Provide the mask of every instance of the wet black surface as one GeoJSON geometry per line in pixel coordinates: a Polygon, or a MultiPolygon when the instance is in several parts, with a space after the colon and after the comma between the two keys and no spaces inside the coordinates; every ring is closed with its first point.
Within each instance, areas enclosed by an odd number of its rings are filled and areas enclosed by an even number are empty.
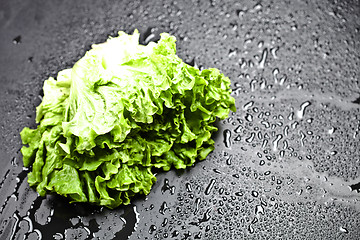
{"type": "Polygon", "coordinates": [[[360,57],[360,1],[322,1],[316,4],[305,1],[279,3],[275,1],[92,1],[12,1],[0,0],[0,125],[1,131],[0,158],[0,239],[169,239],[360,239],[360,233],[360,143],[359,67],[360,57]],[[173,171],[158,174],[156,183],[148,196],[134,200],[132,205],[110,210],[82,204],[69,204],[63,199],[56,196],[38,197],[36,192],[29,188],[20,153],[21,144],[19,133],[24,126],[35,127],[35,108],[40,102],[43,81],[63,69],[72,66],[93,44],[103,41],[120,30],[131,33],[136,27],[142,33],[142,43],[156,40],[160,32],[166,31],[177,37],[178,55],[187,62],[203,68],[217,67],[232,80],[233,95],[236,99],[237,111],[219,125],[219,131],[216,135],[216,149],[206,160],[183,172],[173,171]]]}

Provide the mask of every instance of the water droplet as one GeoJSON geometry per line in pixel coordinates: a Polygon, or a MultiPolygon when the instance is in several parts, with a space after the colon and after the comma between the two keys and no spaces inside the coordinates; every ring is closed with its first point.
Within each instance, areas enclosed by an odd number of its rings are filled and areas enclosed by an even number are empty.
{"type": "Polygon", "coordinates": [[[241,9],[236,11],[236,15],[240,18],[246,13],[246,10],[243,10],[241,9]]]}
{"type": "Polygon", "coordinates": [[[187,192],[192,192],[192,188],[190,183],[186,183],[185,186],[186,184],[186,188],[187,192]]]}
{"type": "Polygon", "coordinates": [[[349,187],[351,191],[358,191],[356,192],[360,193],[360,181],[359,183],[353,184],[349,186],[349,187]]]}
{"type": "Polygon", "coordinates": [[[227,158],[226,163],[227,165],[231,165],[232,160],[233,156],[234,155],[231,155],[227,158]]]}
{"type": "Polygon", "coordinates": [[[343,233],[349,233],[347,229],[343,227],[340,227],[340,231],[343,233]]]}
{"type": "Polygon", "coordinates": [[[306,135],[300,130],[299,134],[300,132],[300,138],[301,146],[304,146],[304,140],[306,137],[306,135]]]}
{"type": "Polygon", "coordinates": [[[209,221],[211,218],[210,212],[211,210],[210,208],[208,209],[207,210],[204,214],[202,219],[199,219],[199,224],[201,224],[201,223],[209,221]]]}
{"type": "Polygon", "coordinates": [[[254,62],[251,60],[249,60],[248,63],[249,68],[253,68],[254,66],[254,62]]]}
{"type": "Polygon", "coordinates": [[[305,109],[310,105],[312,104],[308,101],[307,101],[303,103],[302,103],[299,110],[296,112],[297,117],[300,119],[302,119],[303,118],[305,113],[305,109]]]}
{"type": "Polygon", "coordinates": [[[274,59],[275,59],[279,58],[277,56],[277,52],[279,49],[279,47],[273,47],[275,48],[271,48],[270,51],[274,59]]]}
{"type": "Polygon", "coordinates": [[[155,225],[151,225],[148,232],[150,233],[148,234],[153,234],[154,230],[155,232],[156,230],[157,229],[155,225]]]}
{"type": "Polygon", "coordinates": [[[238,179],[240,177],[239,174],[233,174],[232,176],[238,179]]]}
{"type": "Polygon", "coordinates": [[[195,236],[194,234],[194,239],[202,239],[202,232],[197,233],[195,236]]]}
{"type": "Polygon", "coordinates": [[[337,153],[337,151],[332,151],[331,150],[330,155],[335,156],[337,153]]]}
{"type": "Polygon", "coordinates": [[[285,74],[280,78],[279,82],[280,83],[278,84],[282,86],[285,82],[287,79],[287,75],[285,74]]]}
{"type": "Polygon", "coordinates": [[[279,74],[279,70],[280,69],[277,68],[273,69],[272,74],[273,74],[273,78],[276,85],[278,82],[277,75],[279,74]]]}
{"type": "Polygon", "coordinates": [[[256,205],[255,210],[255,215],[261,214],[264,215],[264,209],[262,205],[256,205]]]}
{"type": "Polygon", "coordinates": [[[243,127],[241,126],[243,125],[239,125],[234,131],[236,133],[240,133],[243,127]]]}
{"type": "Polygon", "coordinates": [[[265,48],[262,53],[261,59],[260,59],[258,63],[259,63],[259,68],[264,68],[268,53],[268,52],[267,48],[265,48]]]}
{"type": "Polygon", "coordinates": [[[201,199],[200,198],[196,198],[195,202],[194,215],[196,215],[197,214],[199,210],[199,206],[201,202],[201,199]]]}
{"type": "Polygon", "coordinates": [[[168,221],[167,217],[166,219],[165,217],[161,225],[163,227],[165,227],[167,225],[168,221]]]}
{"type": "Polygon", "coordinates": [[[257,82],[254,78],[253,80],[251,80],[250,85],[250,89],[253,93],[256,89],[256,82],[257,82]]]}
{"type": "Polygon", "coordinates": [[[179,231],[175,230],[172,232],[172,237],[177,237],[179,235],[179,231]]]}
{"type": "Polygon", "coordinates": [[[254,102],[255,101],[251,101],[249,102],[245,104],[244,103],[243,109],[246,110],[253,106],[254,102]]]}
{"type": "Polygon", "coordinates": [[[258,4],[254,5],[253,9],[254,11],[258,11],[262,8],[262,4],[260,3],[256,3],[258,4]]]}
{"type": "Polygon", "coordinates": [[[241,192],[236,192],[235,195],[237,196],[241,196],[239,197],[243,196],[243,193],[241,192]]]}
{"type": "Polygon", "coordinates": [[[271,173],[271,171],[268,171],[264,172],[264,175],[270,175],[271,173]]]}
{"type": "Polygon", "coordinates": [[[248,230],[250,234],[253,234],[254,232],[254,227],[253,229],[252,225],[249,225],[248,230]]]}
{"type": "Polygon", "coordinates": [[[222,214],[223,216],[224,212],[222,208],[218,208],[218,212],[221,216],[222,214]]]}
{"type": "Polygon", "coordinates": [[[285,151],[283,150],[282,149],[279,153],[280,158],[284,158],[285,154],[285,151]]]}
{"type": "Polygon", "coordinates": [[[231,144],[230,137],[231,139],[231,131],[229,129],[225,129],[223,133],[225,147],[230,148],[231,144]]]}
{"type": "Polygon", "coordinates": [[[156,35],[154,34],[154,30],[153,28],[149,28],[144,34],[143,37],[145,38],[144,41],[144,45],[146,45],[151,41],[155,41],[156,35]]]}
{"type": "Polygon", "coordinates": [[[285,136],[288,136],[289,126],[285,126],[283,132],[285,136]]]}
{"type": "Polygon", "coordinates": [[[169,207],[168,207],[166,202],[164,201],[160,207],[159,212],[160,214],[164,215],[167,209],[168,211],[169,207]]]}
{"type": "Polygon", "coordinates": [[[294,116],[294,114],[295,113],[291,112],[288,117],[288,120],[292,121],[294,116]]]}
{"type": "Polygon", "coordinates": [[[264,139],[262,144],[262,148],[266,148],[267,144],[268,144],[268,140],[266,139],[264,139]]]}
{"type": "Polygon", "coordinates": [[[64,236],[60,233],[55,233],[53,236],[54,239],[57,240],[64,239],[64,236]]]}
{"type": "Polygon", "coordinates": [[[252,132],[249,137],[244,140],[248,143],[251,143],[254,139],[256,135],[254,134],[256,133],[252,132]]]}
{"type": "Polygon", "coordinates": [[[353,138],[356,139],[358,134],[359,134],[359,131],[355,131],[353,134],[353,138]]]}
{"type": "Polygon", "coordinates": [[[292,129],[298,128],[297,127],[299,124],[299,122],[295,121],[291,124],[292,129]]]}
{"type": "Polygon", "coordinates": [[[251,194],[253,197],[258,197],[259,193],[256,191],[252,191],[251,194]]]}
{"type": "Polygon", "coordinates": [[[11,165],[15,167],[19,165],[17,163],[16,159],[17,161],[16,157],[13,157],[11,161],[11,165]]]}
{"type": "Polygon", "coordinates": [[[164,192],[169,191],[172,196],[175,192],[176,187],[174,186],[170,186],[169,181],[166,177],[164,180],[164,183],[161,189],[162,193],[166,193],[164,192]]]}
{"type": "Polygon", "coordinates": [[[21,35],[18,36],[13,39],[13,44],[20,44],[21,42],[21,35]]]}
{"type": "Polygon", "coordinates": [[[206,195],[209,195],[213,187],[216,182],[216,180],[215,179],[211,179],[209,184],[206,189],[205,192],[206,195]]]}
{"type": "Polygon", "coordinates": [[[276,151],[277,151],[278,147],[278,145],[279,141],[284,137],[280,134],[279,133],[276,137],[276,138],[273,142],[273,150],[276,151]]]}
{"type": "Polygon", "coordinates": [[[247,61],[244,59],[242,57],[239,61],[240,68],[245,68],[247,65],[247,61]]]}
{"type": "Polygon", "coordinates": [[[334,133],[336,129],[337,128],[333,127],[332,128],[328,130],[328,134],[330,134],[330,135],[334,133]]]}
{"type": "Polygon", "coordinates": [[[191,237],[192,235],[193,234],[189,231],[186,233],[184,233],[184,237],[181,239],[185,240],[191,237]]]}
{"type": "Polygon", "coordinates": [[[265,128],[269,128],[270,127],[270,123],[266,121],[262,121],[260,122],[265,128]]]}
{"type": "Polygon", "coordinates": [[[353,101],[352,102],[352,103],[359,104],[360,104],[360,97],[359,97],[353,101]]]}
{"type": "Polygon", "coordinates": [[[241,136],[239,134],[234,140],[234,141],[238,141],[236,142],[241,141],[241,136]]]}
{"type": "Polygon", "coordinates": [[[266,81],[264,78],[261,78],[260,85],[260,89],[265,89],[266,87],[267,82],[266,81]]]}
{"type": "Polygon", "coordinates": [[[236,56],[237,52],[237,49],[232,50],[234,49],[230,49],[229,52],[228,57],[230,58],[236,56]]]}
{"type": "Polygon", "coordinates": [[[254,217],[251,223],[252,224],[254,224],[258,222],[258,218],[256,217],[254,217]]]}
{"type": "Polygon", "coordinates": [[[249,121],[247,122],[252,122],[253,120],[253,116],[251,114],[247,113],[245,117],[245,120],[249,121]]]}
{"type": "Polygon", "coordinates": [[[213,169],[214,172],[218,174],[221,174],[221,171],[217,169],[213,169]]]}

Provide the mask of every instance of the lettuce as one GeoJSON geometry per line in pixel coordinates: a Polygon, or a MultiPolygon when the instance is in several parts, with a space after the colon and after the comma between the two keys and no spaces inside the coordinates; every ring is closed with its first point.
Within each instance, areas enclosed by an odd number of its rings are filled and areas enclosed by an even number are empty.
{"type": "Polygon", "coordinates": [[[36,120],[39,124],[36,129],[24,128],[20,134],[24,145],[21,150],[25,167],[31,167],[28,177],[29,184],[36,187],[37,192],[42,196],[51,191],[69,198],[71,202],[88,202],[107,207],[114,208],[122,204],[129,204],[132,197],[138,194],[148,194],[156,179],[152,171],[155,168],[167,171],[172,168],[183,169],[194,164],[196,160],[203,160],[215,148],[211,135],[217,129],[213,124],[216,118],[225,119],[231,110],[236,111],[234,100],[230,95],[230,80],[216,69],[207,69],[202,71],[183,62],[176,54],[175,37],[163,32],[158,43],[150,43],[145,46],[139,44],[139,34],[136,30],[131,36],[121,31],[118,37],[110,38],[104,43],[94,45],[71,69],[66,69],[59,72],[56,80],[51,77],[43,83],[44,96],[41,103],[36,110],[36,120]]]}

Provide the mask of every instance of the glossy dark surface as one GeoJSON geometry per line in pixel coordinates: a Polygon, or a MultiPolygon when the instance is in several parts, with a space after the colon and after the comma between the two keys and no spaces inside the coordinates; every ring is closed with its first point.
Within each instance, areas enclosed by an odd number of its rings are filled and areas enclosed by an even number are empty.
{"type": "Polygon", "coordinates": [[[36,1],[18,1],[0,0],[0,7],[0,196],[0,239],[139,239],[360,239],[360,195],[359,191],[360,173],[360,65],[360,1],[322,1],[317,4],[306,1],[295,1],[280,3],[276,1],[36,1]],[[141,32],[143,44],[157,39],[160,32],[169,32],[177,37],[178,55],[187,62],[203,68],[216,67],[231,79],[233,92],[238,110],[218,125],[220,131],[215,135],[216,149],[206,160],[185,171],[173,171],[157,174],[158,180],[149,196],[136,199],[133,204],[113,210],[103,209],[85,204],[68,204],[65,199],[54,196],[40,197],[27,185],[26,170],[22,167],[20,132],[24,126],[35,127],[35,108],[40,102],[43,81],[60,70],[71,66],[89,49],[91,44],[101,42],[120,31],[132,32],[136,27],[141,32]]]}

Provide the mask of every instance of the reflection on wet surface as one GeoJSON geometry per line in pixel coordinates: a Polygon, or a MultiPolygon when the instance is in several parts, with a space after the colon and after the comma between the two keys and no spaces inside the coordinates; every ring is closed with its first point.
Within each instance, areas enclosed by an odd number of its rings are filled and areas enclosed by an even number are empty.
{"type": "Polygon", "coordinates": [[[268,1],[260,2],[248,1],[244,2],[194,1],[190,3],[159,1],[155,3],[133,2],[125,7],[120,4],[79,3],[75,6],[69,1],[58,6],[47,3],[28,6],[24,3],[5,4],[6,11],[0,10],[0,36],[0,50],[5,53],[0,57],[0,79],[4,87],[1,91],[2,133],[0,196],[0,237],[6,239],[143,239],[263,239],[272,238],[295,239],[356,239],[360,234],[360,197],[359,193],[360,175],[360,158],[359,51],[359,2],[330,3],[323,5],[299,1],[291,5],[268,1]],[[40,102],[39,93],[44,79],[75,62],[93,43],[102,41],[119,29],[131,32],[135,27],[141,30],[143,43],[157,40],[160,32],[166,31],[178,37],[178,53],[185,61],[200,68],[216,67],[222,70],[232,81],[233,95],[236,99],[237,112],[217,124],[220,130],[215,134],[216,148],[206,159],[185,171],[173,171],[157,174],[157,182],[148,196],[139,197],[130,205],[111,210],[82,204],[69,204],[65,199],[54,196],[40,197],[26,184],[28,169],[23,168],[18,134],[21,128],[34,123],[35,106],[40,102]]]}

